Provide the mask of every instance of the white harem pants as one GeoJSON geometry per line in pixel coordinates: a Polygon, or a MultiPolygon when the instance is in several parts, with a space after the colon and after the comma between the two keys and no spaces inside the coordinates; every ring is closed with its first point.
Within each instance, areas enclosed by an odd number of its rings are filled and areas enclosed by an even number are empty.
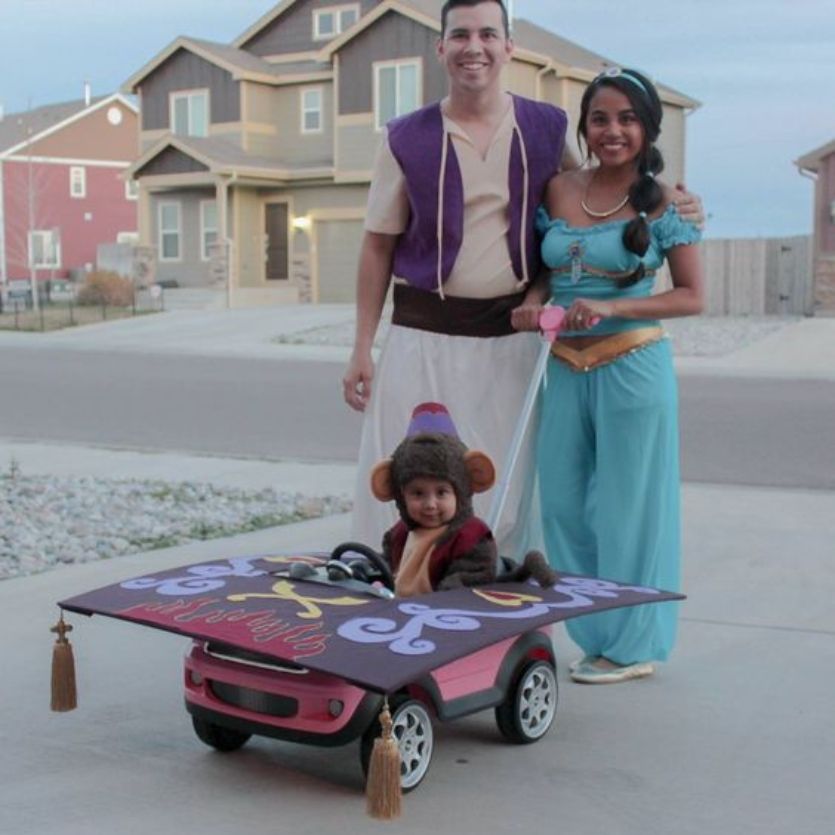
{"type": "MultiPolygon", "coordinates": [[[[392,324],[383,347],[372,384],[372,397],[365,414],[359,454],[351,539],[379,549],[383,534],[397,519],[395,502],[380,503],[370,492],[369,477],[372,466],[391,454],[406,434],[413,408],[422,402],[433,401],[446,405],[462,441],[470,448],[488,452],[495,464],[499,483],[539,349],[538,336],[528,332],[499,337],[451,336],[392,324]]],[[[536,436],[536,411],[532,417],[514,472],[502,517],[494,530],[500,554],[520,559],[528,548],[542,548],[539,504],[535,489],[534,440],[536,436]]],[[[486,520],[495,488],[474,498],[475,514],[486,520]]]]}

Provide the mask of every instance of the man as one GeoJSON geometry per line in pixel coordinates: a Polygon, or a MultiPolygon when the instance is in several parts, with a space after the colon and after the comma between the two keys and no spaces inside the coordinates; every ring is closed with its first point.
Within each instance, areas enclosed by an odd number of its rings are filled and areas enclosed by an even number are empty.
{"type": "MultiPolygon", "coordinates": [[[[376,163],[359,263],[356,342],[344,380],[344,398],[354,409],[367,410],[358,465],[353,537],[375,545],[391,524],[391,509],[373,500],[367,481],[371,466],[394,450],[416,403],[438,400],[447,406],[466,444],[488,451],[501,470],[537,350],[536,338],[511,330],[508,311],[522,302],[524,289],[539,264],[530,221],[546,181],[558,170],[566,123],[564,113],[550,106],[513,98],[501,88],[501,71],[512,55],[506,12],[500,0],[449,0],[442,9],[442,30],[436,50],[450,80],[447,99],[392,123],[376,163]],[[391,278],[395,276],[393,323],[375,375],[371,348],[391,278]]],[[[530,506],[530,479],[516,479],[507,503],[508,512],[495,530],[502,554],[517,555],[528,545],[524,520],[515,518],[524,498],[530,506]]],[[[527,448],[518,463],[519,473],[533,473],[527,448]]],[[[476,512],[486,516],[486,500],[476,512]]]]}
{"type": "MultiPolygon", "coordinates": [[[[352,538],[375,546],[393,521],[392,509],[372,499],[368,476],[374,464],[394,451],[416,403],[441,401],[452,415],[464,443],[489,452],[501,474],[538,349],[537,337],[511,329],[509,311],[521,304],[527,287],[539,270],[538,249],[533,230],[533,214],[563,155],[567,116],[556,107],[510,95],[502,89],[501,72],[513,53],[506,10],[500,0],[449,0],[443,5],[437,54],[449,78],[448,97],[391,123],[375,163],[358,269],[356,337],[352,356],[343,380],[345,402],[355,409],[366,412],[359,455],[352,538]],[[389,285],[394,282],[392,324],[375,373],[371,350],[389,285]]],[[[524,445],[501,521],[490,519],[501,553],[514,558],[540,543],[532,503],[534,471],[531,444],[524,445]]],[[[476,514],[487,517],[491,493],[477,497],[476,514]]]]}

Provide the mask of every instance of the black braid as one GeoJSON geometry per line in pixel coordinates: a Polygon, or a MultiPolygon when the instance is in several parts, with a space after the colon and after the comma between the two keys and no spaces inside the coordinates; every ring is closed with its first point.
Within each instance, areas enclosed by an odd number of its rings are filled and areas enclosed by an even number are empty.
{"type": "MultiPolygon", "coordinates": [[[[630,251],[642,257],[649,247],[651,238],[648,217],[656,210],[663,200],[663,191],[654,176],[663,170],[663,158],[657,147],[651,145],[640,157],[638,170],[639,176],[629,190],[629,203],[640,215],[628,222],[624,230],[622,239],[625,247],[630,251]]],[[[633,285],[645,276],[645,267],[642,262],[634,272],[618,281],[618,285],[624,287],[633,285]]]]}

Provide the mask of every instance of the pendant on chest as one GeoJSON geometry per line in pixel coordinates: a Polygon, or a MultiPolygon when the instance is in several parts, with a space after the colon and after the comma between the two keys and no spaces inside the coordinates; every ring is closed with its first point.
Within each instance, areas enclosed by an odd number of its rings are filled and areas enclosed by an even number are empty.
{"type": "Polygon", "coordinates": [[[577,240],[570,244],[568,248],[568,253],[571,259],[571,263],[570,280],[572,284],[576,284],[580,279],[582,272],[582,258],[585,248],[581,241],[577,240]]]}

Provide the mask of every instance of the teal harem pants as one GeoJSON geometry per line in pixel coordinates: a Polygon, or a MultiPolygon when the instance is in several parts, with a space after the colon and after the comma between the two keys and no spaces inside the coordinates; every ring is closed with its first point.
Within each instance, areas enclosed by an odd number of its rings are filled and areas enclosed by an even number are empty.
{"type": "MultiPolygon", "coordinates": [[[[680,555],[680,502],[677,388],[669,340],[664,339],[588,372],[575,372],[553,357],[549,358],[539,429],[537,456],[545,540],[549,560],[556,570],[678,591],[680,555]]],[[[620,665],[667,658],[675,640],[678,603],[662,603],[615,610],[571,619],[565,623],[570,636],[588,656],[603,656],[620,665]]]]}

